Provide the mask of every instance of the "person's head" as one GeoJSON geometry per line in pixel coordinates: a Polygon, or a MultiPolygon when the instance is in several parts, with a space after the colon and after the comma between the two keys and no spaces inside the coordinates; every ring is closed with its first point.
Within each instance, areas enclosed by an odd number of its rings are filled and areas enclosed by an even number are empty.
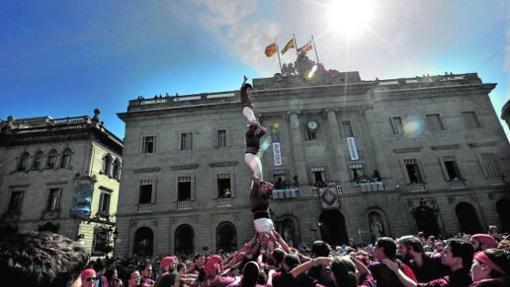
{"type": "Polygon", "coordinates": [[[333,272],[335,283],[336,281],[336,286],[349,287],[357,287],[357,282],[355,274],[356,271],[355,266],[348,256],[338,256],[334,258],[334,259],[331,265],[331,271],[333,272]]]}
{"type": "Polygon", "coordinates": [[[247,83],[245,83],[241,88],[240,92],[242,96],[251,96],[252,94],[252,90],[253,88],[251,84],[247,83]]]}
{"type": "Polygon", "coordinates": [[[90,287],[94,286],[97,279],[97,275],[95,270],[91,268],[87,268],[80,273],[80,276],[82,287],[90,287]]]}
{"type": "Polygon", "coordinates": [[[460,239],[452,239],[447,241],[447,245],[443,252],[442,258],[443,264],[449,267],[453,271],[464,268],[469,268],[473,259],[474,252],[474,248],[468,241],[460,239]]]}
{"type": "Polygon", "coordinates": [[[470,241],[476,251],[481,251],[490,248],[496,248],[498,244],[494,237],[490,235],[486,234],[476,234],[471,236],[470,241]]]}
{"type": "Polygon", "coordinates": [[[221,272],[221,268],[222,258],[218,255],[213,255],[209,257],[208,257],[206,261],[204,266],[204,270],[206,278],[210,278],[214,277],[221,272]]]}
{"type": "Polygon", "coordinates": [[[329,256],[330,252],[330,248],[329,244],[323,241],[319,240],[317,240],[312,244],[311,251],[311,256],[314,257],[325,257],[329,256]]]}
{"type": "Polygon", "coordinates": [[[396,256],[397,245],[393,239],[389,237],[382,237],[378,239],[377,240],[373,254],[375,258],[376,259],[381,262],[384,258],[387,258],[391,260],[395,260],[396,256]]]}
{"type": "Polygon", "coordinates": [[[173,272],[174,269],[175,271],[175,267],[177,263],[177,258],[174,256],[166,256],[160,261],[160,265],[161,269],[165,272],[173,272]]]}
{"type": "Polygon", "coordinates": [[[360,250],[356,252],[355,258],[363,263],[363,264],[368,265],[370,261],[369,259],[369,255],[366,251],[360,250]]]}
{"type": "Polygon", "coordinates": [[[60,235],[47,232],[38,233],[36,232],[27,232],[29,233],[13,234],[0,237],[0,277],[7,281],[14,278],[17,286],[66,286],[78,279],[81,272],[84,269],[90,258],[88,253],[79,243],[60,235]]]}
{"type": "Polygon", "coordinates": [[[440,240],[438,240],[437,242],[436,240],[435,247],[437,252],[443,252],[444,250],[445,245],[444,241],[440,240]]]}
{"type": "Polygon", "coordinates": [[[260,269],[257,263],[253,261],[248,261],[250,262],[246,263],[243,269],[243,278],[240,287],[251,287],[256,285],[259,276],[260,270],[260,269]]]}
{"type": "Polygon", "coordinates": [[[146,261],[143,267],[141,274],[144,277],[152,277],[153,268],[151,263],[148,261],[146,261]]]}
{"type": "Polygon", "coordinates": [[[180,262],[176,265],[176,269],[178,273],[185,274],[186,272],[186,265],[184,263],[180,262]]]}
{"type": "Polygon", "coordinates": [[[131,270],[131,272],[129,272],[128,283],[128,287],[135,287],[139,285],[141,280],[141,276],[139,271],[137,270],[131,270]]]}
{"type": "Polygon", "coordinates": [[[510,253],[508,250],[494,249],[487,249],[476,254],[473,261],[471,268],[471,275],[474,282],[476,282],[484,279],[495,278],[510,277],[510,253]]]}
{"type": "Polygon", "coordinates": [[[205,260],[205,256],[200,254],[196,254],[194,258],[194,262],[195,266],[199,267],[197,268],[202,268],[204,266],[205,260]]]}
{"type": "Polygon", "coordinates": [[[279,248],[273,249],[272,256],[274,260],[276,265],[280,265],[283,262],[285,254],[283,250],[279,248]]]}
{"type": "Polygon", "coordinates": [[[397,240],[398,244],[398,248],[399,254],[408,259],[419,254],[420,254],[424,253],[423,246],[422,242],[416,237],[411,235],[401,237],[397,240]]]}
{"type": "Polygon", "coordinates": [[[499,235],[499,231],[497,226],[495,225],[489,225],[488,230],[488,234],[494,237],[498,237],[499,235]]]}
{"type": "Polygon", "coordinates": [[[300,264],[300,260],[298,256],[296,254],[290,253],[286,255],[285,254],[284,260],[282,265],[285,271],[289,271],[293,269],[295,267],[300,264]]]}
{"type": "Polygon", "coordinates": [[[104,263],[101,259],[98,259],[94,262],[93,267],[93,268],[96,272],[98,276],[102,276],[106,269],[106,265],[104,263]]]}
{"type": "Polygon", "coordinates": [[[107,269],[104,275],[107,279],[109,281],[111,281],[115,279],[118,279],[118,271],[115,267],[111,267],[107,269]]]}

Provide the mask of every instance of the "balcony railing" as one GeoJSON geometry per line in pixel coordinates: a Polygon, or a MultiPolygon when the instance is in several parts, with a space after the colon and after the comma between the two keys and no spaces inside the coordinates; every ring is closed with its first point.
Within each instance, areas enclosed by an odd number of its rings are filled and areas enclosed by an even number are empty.
{"type": "Polygon", "coordinates": [[[192,202],[191,200],[187,200],[185,201],[177,201],[177,210],[185,210],[192,209],[192,202]]]}
{"type": "Polygon", "coordinates": [[[465,181],[463,179],[459,179],[457,180],[452,180],[448,183],[450,183],[450,189],[454,190],[459,189],[464,189],[466,188],[465,181]]]}
{"type": "Polygon", "coordinates": [[[412,184],[408,184],[408,187],[409,191],[414,192],[425,191],[426,189],[425,183],[410,183],[412,184]]]}
{"type": "Polygon", "coordinates": [[[217,207],[231,207],[233,203],[233,201],[232,197],[226,197],[224,198],[217,198],[217,207]]]}
{"type": "Polygon", "coordinates": [[[355,185],[356,191],[361,192],[381,191],[384,191],[385,189],[384,182],[380,181],[376,181],[378,182],[370,182],[356,183],[355,185]]]}
{"type": "Polygon", "coordinates": [[[287,199],[298,198],[299,196],[299,189],[296,187],[287,187],[289,188],[273,189],[273,193],[272,195],[273,199],[287,199]]]}

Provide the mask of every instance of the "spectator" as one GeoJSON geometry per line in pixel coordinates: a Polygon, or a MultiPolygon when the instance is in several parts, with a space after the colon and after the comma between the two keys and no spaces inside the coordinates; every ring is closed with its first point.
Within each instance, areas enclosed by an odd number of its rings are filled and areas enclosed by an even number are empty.
{"type": "Polygon", "coordinates": [[[448,275],[423,283],[417,283],[403,273],[395,262],[386,259],[382,262],[395,273],[403,285],[407,287],[451,287],[468,287],[472,282],[469,272],[469,267],[473,259],[474,250],[472,245],[467,241],[460,239],[453,239],[448,241],[447,245],[443,254],[443,264],[449,267],[451,271],[448,275]]]}
{"type": "Polygon", "coordinates": [[[476,251],[481,251],[485,250],[489,248],[496,248],[498,244],[496,240],[491,235],[485,234],[476,234],[471,236],[470,241],[476,251]]]}
{"type": "Polygon", "coordinates": [[[424,253],[423,245],[417,237],[410,235],[404,236],[398,239],[398,250],[404,261],[412,270],[414,273],[418,282],[428,282],[432,280],[448,274],[448,269],[442,263],[441,254],[429,253],[424,253]]]}
{"type": "Polygon", "coordinates": [[[89,261],[89,255],[86,251],[79,243],[60,235],[47,232],[38,233],[36,232],[28,232],[28,233],[5,235],[0,238],[0,276],[6,284],[8,282],[15,286],[47,287],[58,286],[79,286],[80,282],[80,273],[89,261]]]}
{"type": "Polygon", "coordinates": [[[160,264],[161,270],[162,268],[163,273],[154,284],[155,287],[175,287],[179,286],[179,282],[180,278],[178,274],[175,269],[177,262],[177,258],[174,256],[166,256],[161,260],[160,264]]]}
{"type": "Polygon", "coordinates": [[[471,275],[474,282],[470,287],[497,287],[510,286],[510,252],[505,250],[495,249],[487,249],[475,255],[471,269],[471,275]]]}

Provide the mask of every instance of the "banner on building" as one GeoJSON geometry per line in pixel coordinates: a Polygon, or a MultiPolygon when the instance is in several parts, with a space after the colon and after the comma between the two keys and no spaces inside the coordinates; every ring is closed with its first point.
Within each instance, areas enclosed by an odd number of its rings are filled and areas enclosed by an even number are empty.
{"type": "Polygon", "coordinates": [[[93,189],[93,183],[89,180],[79,180],[75,182],[73,201],[72,206],[70,210],[70,216],[73,218],[85,218],[91,215],[91,208],[93,189]]]}
{"type": "Polygon", "coordinates": [[[352,161],[353,160],[359,160],[359,158],[356,146],[354,137],[347,137],[347,142],[350,155],[352,161]]]}
{"type": "Polygon", "coordinates": [[[272,144],[273,152],[274,166],[282,166],[282,161],[281,154],[280,143],[278,142],[273,142],[272,144]]]}
{"type": "Polygon", "coordinates": [[[335,209],[340,207],[339,189],[337,185],[327,185],[329,186],[320,187],[318,188],[320,203],[322,209],[335,209]]]}

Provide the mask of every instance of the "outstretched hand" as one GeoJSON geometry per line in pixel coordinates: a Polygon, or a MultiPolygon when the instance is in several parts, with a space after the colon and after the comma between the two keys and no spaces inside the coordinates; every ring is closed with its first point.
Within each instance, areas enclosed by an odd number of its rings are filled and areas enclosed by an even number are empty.
{"type": "Polygon", "coordinates": [[[246,75],[243,75],[243,84],[247,82],[248,78],[247,79],[246,75]]]}

